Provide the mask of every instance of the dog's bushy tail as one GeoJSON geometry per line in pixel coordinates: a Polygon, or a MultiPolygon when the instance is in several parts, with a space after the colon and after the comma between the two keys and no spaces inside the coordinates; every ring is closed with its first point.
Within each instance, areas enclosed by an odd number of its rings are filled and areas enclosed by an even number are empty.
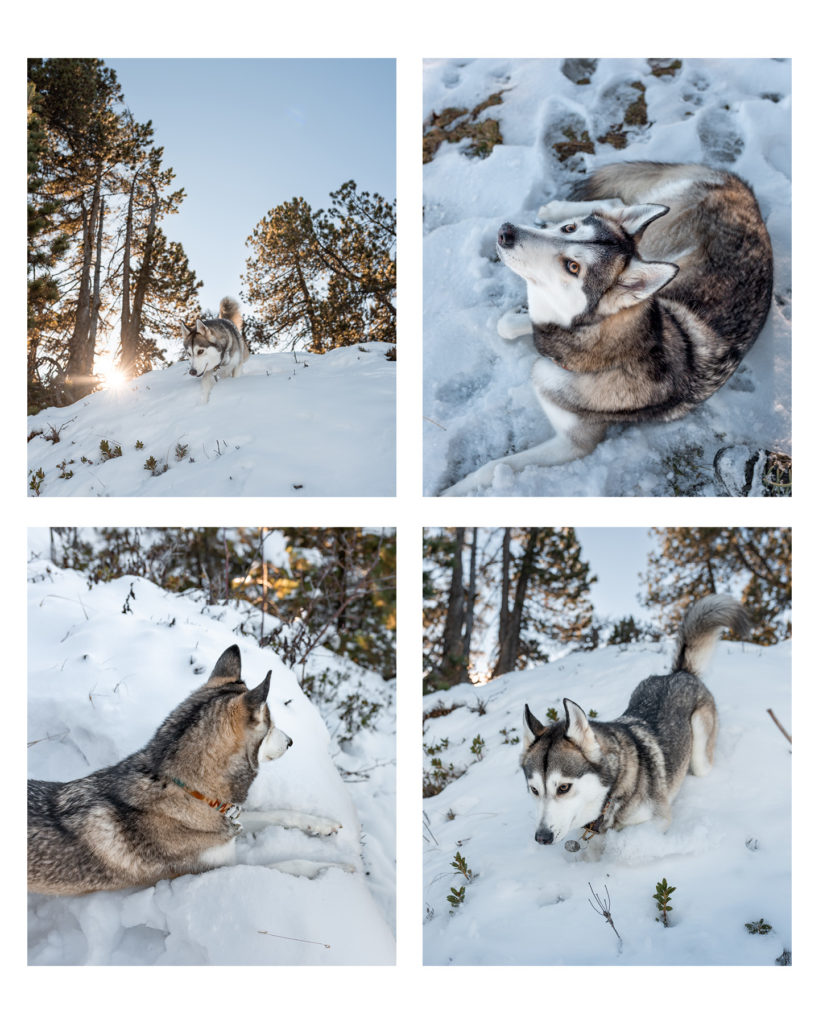
{"type": "Polygon", "coordinates": [[[741,636],[746,634],[750,626],[750,620],[742,605],[729,595],[711,595],[695,602],[687,609],[679,629],[672,671],[684,671],[698,676],[705,667],[722,630],[728,627],[741,636]]]}
{"type": "Polygon", "coordinates": [[[238,303],[230,297],[226,297],[221,300],[219,310],[219,317],[231,321],[240,333],[242,329],[243,320],[238,303]]]}

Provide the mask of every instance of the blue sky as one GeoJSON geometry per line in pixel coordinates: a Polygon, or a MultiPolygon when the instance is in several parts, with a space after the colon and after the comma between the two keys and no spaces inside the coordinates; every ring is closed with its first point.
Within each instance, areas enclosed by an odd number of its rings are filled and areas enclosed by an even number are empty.
{"type": "Polygon", "coordinates": [[[193,268],[204,284],[199,296],[204,307],[215,310],[224,294],[238,295],[248,252],[244,242],[271,207],[300,195],[315,208],[328,206],[330,192],[352,177],[361,189],[395,199],[395,64],[394,60],[309,59],[104,59],[116,71],[127,105],[138,122],[153,121],[156,143],[165,149],[165,164],[176,171],[175,187],[184,187],[187,195],[180,213],[162,222],[167,236],[182,243],[193,268]]]}
{"type": "Polygon", "coordinates": [[[646,571],[648,554],[656,544],[646,528],[615,527],[576,527],[575,532],[581,545],[583,559],[589,563],[591,572],[598,577],[598,582],[592,586],[591,597],[597,613],[602,616],[617,619],[631,615],[646,622],[656,618],[656,611],[641,607],[636,596],[643,591],[637,575],[646,571]]]}

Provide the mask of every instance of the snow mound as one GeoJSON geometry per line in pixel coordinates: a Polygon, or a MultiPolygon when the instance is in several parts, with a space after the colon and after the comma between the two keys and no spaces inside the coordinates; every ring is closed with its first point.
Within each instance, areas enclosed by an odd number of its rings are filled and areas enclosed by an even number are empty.
{"type": "MultiPolygon", "coordinates": [[[[269,703],[275,722],[295,740],[293,746],[281,759],[263,765],[244,805],[249,809],[291,808],[332,818],[344,826],[336,836],[320,838],[273,826],[237,841],[237,865],[159,883],[146,889],[68,897],[29,896],[29,963],[39,964],[393,964],[394,938],[383,909],[391,876],[385,867],[372,893],[362,863],[361,828],[352,796],[331,759],[327,727],[299,687],[294,675],[269,648],[262,650],[241,633],[242,617],[232,608],[206,606],[185,596],[170,594],[141,578],[125,577],[89,589],[81,574],[56,569],[46,560],[29,565],[29,688],[28,697],[29,777],[54,780],[78,778],[140,749],[170,710],[206,679],[220,653],[234,642],[240,644],[244,678],[254,686],[272,669],[269,703]],[[333,867],[314,880],[287,876],[264,865],[293,858],[347,863],[358,867],[355,875],[333,867]]],[[[390,859],[377,836],[365,838],[381,865],[390,859]]],[[[393,821],[392,809],[384,809],[380,819],[393,821]]]]}
{"type": "Polygon", "coordinates": [[[217,382],[207,404],[202,403],[200,382],[190,376],[187,361],[140,376],[123,390],[99,391],[68,407],[46,409],[28,419],[29,492],[49,496],[388,496],[395,493],[395,362],[386,358],[390,345],[375,343],[332,350],[322,355],[302,353],[253,354],[240,377],[217,382]]]}

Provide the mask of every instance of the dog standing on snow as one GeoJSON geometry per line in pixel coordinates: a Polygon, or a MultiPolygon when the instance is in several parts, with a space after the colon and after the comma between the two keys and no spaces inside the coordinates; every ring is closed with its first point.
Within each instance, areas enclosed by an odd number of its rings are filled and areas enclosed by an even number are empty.
{"type": "Polygon", "coordinates": [[[249,357],[249,350],[241,332],[243,322],[238,303],[226,296],[220,303],[218,319],[197,319],[192,327],[181,322],[185,352],[190,361],[190,375],[201,378],[203,403],[207,403],[215,380],[221,377],[236,377],[240,375],[244,364],[249,357]]]}
{"type": "Polygon", "coordinates": [[[730,596],[711,595],[690,606],[681,622],[671,674],[646,678],[636,688],[624,713],[612,722],[590,721],[577,703],[564,699],[565,719],[544,727],[525,705],[522,766],[529,791],[536,801],[538,821],[534,839],[542,845],[552,845],[576,828],[585,828],[587,835],[647,821],[656,816],[668,826],[671,821],[671,805],[688,771],[701,777],[711,770],[718,727],[715,699],[699,677],[724,627],[744,635],[750,622],[742,606],[730,596]]]}

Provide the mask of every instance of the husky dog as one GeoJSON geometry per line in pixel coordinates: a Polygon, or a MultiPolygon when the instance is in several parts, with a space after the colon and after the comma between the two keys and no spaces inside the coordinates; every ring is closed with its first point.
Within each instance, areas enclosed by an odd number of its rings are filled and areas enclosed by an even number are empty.
{"type": "MultiPolygon", "coordinates": [[[[320,836],[330,836],[342,826],[328,819],[292,811],[242,814],[242,825],[236,820],[261,762],[281,758],[293,741],[273,723],[266,701],[271,673],[251,691],[241,679],[240,650],[235,644],[221,654],[208,681],[174,709],[144,748],[115,765],[68,783],[32,780],[28,783],[28,889],[33,892],[67,895],[152,885],[161,880],[233,863],[235,840],[244,826],[252,829],[274,824],[320,836]]],[[[347,865],[313,861],[285,861],[271,867],[311,878],[330,865],[352,870],[347,865]]]]}
{"type": "Polygon", "coordinates": [[[577,704],[565,698],[565,719],[548,726],[541,725],[526,705],[524,715],[524,741],[521,763],[529,790],[537,802],[538,821],[534,839],[547,846],[565,837],[572,829],[585,828],[584,837],[660,817],[666,829],[671,823],[671,805],[688,771],[698,776],[707,774],[712,764],[719,722],[713,696],[698,677],[724,627],[742,634],[748,630],[748,617],[740,604],[729,596],[711,595],[690,606],[680,626],[671,674],[646,678],[635,688],[625,713],[610,723],[591,722],[577,704]]]}
{"type": "Polygon", "coordinates": [[[181,322],[185,352],[191,363],[190,375],[201,378],[203,402],[208,402],[211,389],[216,379],[229,376],[236,377],[241,374],[243,365],[249,357],[249,350],[241,332],[243,320],[236,300],[226,297],[220,302],[219,319],[196,320],[192,327],[181,322]]]}
{"type": "Polygon", "coordinates": [[[529,465],[554,466],[589,454],[603,438],[609,423],[677,420],[715,392],[731,376],[763,327],[771,301],[773,264],[769,237],[751,188],[733,174],[699,165],[628,162],[602,167],[576,186],[569,200],[549,202],[537,213],[542,229],[503,224],[498,231],[497,250],[500,260],[527,282],[528,314],[505,313],[497,329],[507,340],[531,334],[539,356],[531,370],[535,394],[557,433],[552,439],[525,451],[493,460],[443,493],[456,496],[491,484],[496,466],[503,464],[517,471],[529,465]]]}

